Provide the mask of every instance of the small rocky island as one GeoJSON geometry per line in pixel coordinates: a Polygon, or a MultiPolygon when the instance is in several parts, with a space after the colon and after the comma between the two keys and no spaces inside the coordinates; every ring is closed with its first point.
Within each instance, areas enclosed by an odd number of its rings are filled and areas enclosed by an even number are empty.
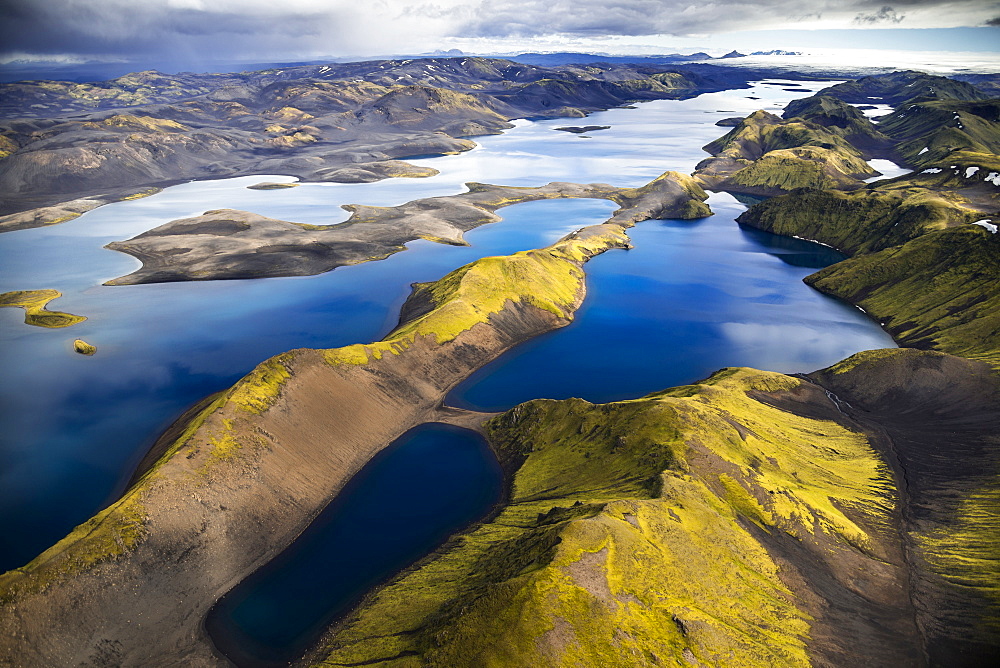
{"type": "Polygon", "coordinates": [[[25,313],[24,320],[25,324],[48,328],[59,328],[68,327],[86,320],[85,316],[76,315],[59,311],[51,311],[47,309],[48,303],[63,296],[61,292],[51,289],[13,291],[0,294],[0,307],[18,307],[24,309],[25,313]]]}
{"type": "Polygon", "coordinates": [[[554,130],[567,132],[577,134],[583,134],[585,133],[609,129],[612,126],[589,125],[587,126],[567,126],[554,128],[554,130]]]}

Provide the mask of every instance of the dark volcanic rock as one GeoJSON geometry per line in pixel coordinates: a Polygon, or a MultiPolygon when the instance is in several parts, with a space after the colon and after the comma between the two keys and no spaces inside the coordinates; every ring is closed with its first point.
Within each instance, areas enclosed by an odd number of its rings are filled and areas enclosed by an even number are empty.
{"type": "Polygon", "coordinates": [[[590,125],[586,126],[570,126],[554,128],[554,130],[578,134],[582,134],[588,132],[610,129],[611,126],[605,126],[590,125]]]}
{"type": "Polygon", "coordinates": [[[282,68],[223,75],[163,75],[149,71],[97,84],[38,82],[0,85],[0,117],[23,117],[0,123],[0,188],[5,195],[0,215],[36,210],[13,221],[0,220],[0,230],[57,222],[65,216],[46,207],[66,207],[80,199],[114,201],[141,188],[168,185],[186,180],[258,174],[287,174],[303,180],[364,182],[397,175],[390,168],[371,168],[372,163],[421,155],[449,154],[475,146],[463,137],[498,133],[510,127],[509,119],[528,117],[583,117],[590,111],[620,106],[630,101],[686,97],[745,83],[747,75],[710,71],[696,73],[616,64],[546,68],[496,59],[467,57],[377,61],[282,68]]]}
{"type": "Polygon", "coordinates": [[[744,119],[744,117],[729,117],[727,118],[721,119],[715,123],[716,126],[725,127],[735,127],[739,125],[744,119]]]}
{"type": "Polygon", "coordinates": [[[984,363],[927,351],[903,350],[863,352],[811,377],[838,397],[842,410],[870,430],[903,485],[903,511],[915,611],[930,665],[970,667],[988,665],[1000,647],[1000,632],[987,620],[996,618],[998,581],[984,567],[997,559],[996,536],[1000,534],[1000,516],[997,511],[997,483],[1000,472],[1000,389],[995,370],[984,363]]]}

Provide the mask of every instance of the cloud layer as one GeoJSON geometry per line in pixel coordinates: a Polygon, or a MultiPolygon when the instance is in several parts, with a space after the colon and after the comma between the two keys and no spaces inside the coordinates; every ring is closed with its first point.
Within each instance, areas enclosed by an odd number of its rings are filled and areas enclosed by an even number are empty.
{"type": "Polygon", "coordinates": [[[702,2],[687,0],[483,0],[477,3],[476,18],[463,26],[464,33],[488,36],[559,34],[591,35],[596,34],[639,35],[664,34],[679,36],[702,35],[741,30],[881,27],[937,28],[985,25],[988,20],[1000,14],[1000,3],[977,0],[896,0],[887,5],[886,0],[747,0],[706,0],[702,2]]]}
{"type": "Polygon", "coordinates": [[[600,38],[609,36],[706,35],[743,30],[880,27],[906,28],[996,25],[1000,4],[997,0],[870,0],[703,0],[416,0],[143,0],[0,0],[0,55],[19,54],[102,59],[159,60],[175,63],[229,60],[273,60],[322,56],[415,52],[439,48],[456,39],[481,39],[484,43],[499,44],[508,39],[552,37],[554,43],[577,38],[600,38]]]}

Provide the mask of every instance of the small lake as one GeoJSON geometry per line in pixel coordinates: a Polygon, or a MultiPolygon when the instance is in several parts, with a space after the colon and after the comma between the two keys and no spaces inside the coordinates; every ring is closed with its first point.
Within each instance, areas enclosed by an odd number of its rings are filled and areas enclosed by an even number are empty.
{"type": "Polygon", "coordinates": [[[487,514],[501,498],[503,473],[492,451],[480,434],[450,425],[431,423],[411,429],[367,464],[289,549],[226,595],[211,611],[205,624],[217,647],[242,668],[264,668],[285,665],[312,645],[331,621],[354,604],[373,586],[433,550],[453,533],[487,514]]]}

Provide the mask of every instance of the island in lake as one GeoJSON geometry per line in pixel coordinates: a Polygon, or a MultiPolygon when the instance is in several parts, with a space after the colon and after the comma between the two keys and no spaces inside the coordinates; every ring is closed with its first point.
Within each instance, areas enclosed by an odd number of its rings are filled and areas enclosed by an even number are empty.
{"type": "Polygon", "coordinates": [[[463,56],[304,65],[222,74],[138,72],[98,83],[28,81],[0,84],[1,257],[11,263],[0,305],[24,308],[3,347],[11,359],[4,466],[15,472],[0,502],[8,541],[0,583],[0,664],[15,666],[807,666],[984,666],[1000,647],[1000,118],[999,75],[945,77],[916,71],[815,73],[704,62],[543,64],[463,56]],[[468,384],[485,379],[518,391],[518,400],[477,401],[468,384]],[[597,335],[624,310],[632,330],[597,335]],[[547,346],[576,331],[579,348],[547,346]],[[45,309],[52,299],[88,318],[45,309]],[[584,143],[552,131],[599,134],[584,143]],[[595,125],[555,126],[585,116],[595,125]],[[81,338],[55,338],[69,324],[81,338]],[[537,390],[557,376],[559,391],[537,390]]]}

